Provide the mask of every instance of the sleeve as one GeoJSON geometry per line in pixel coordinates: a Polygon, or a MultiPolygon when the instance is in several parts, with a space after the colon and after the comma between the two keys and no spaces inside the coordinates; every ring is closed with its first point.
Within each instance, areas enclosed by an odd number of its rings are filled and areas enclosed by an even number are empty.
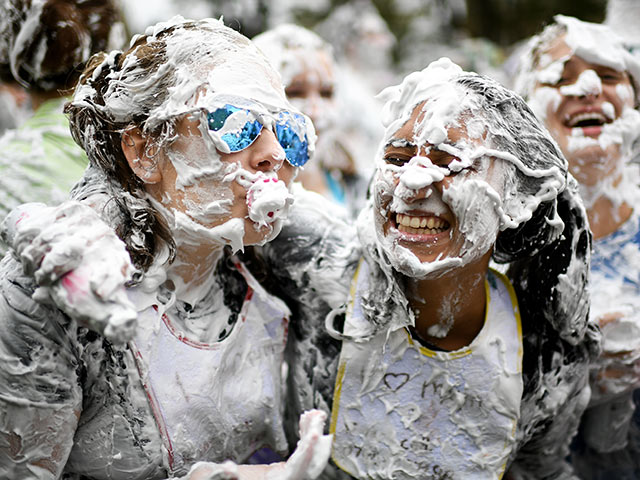
{"type": "Polygon", "coordinates": [[[589,402],[590,394],[588,368],[599,341],[599,332],[594,324],[589,324],[582,343],[575,345],[567,343],[549,331],[540,335],[529,332],[525,345],[525,354],[529,353],[530,360],[524,365],[525,375],[525,390],[522,402],[518,439],[520,446],[505,478],[509,480],[578,479],[571,464],[568,460],[570,444],[577,431],[580,419],[589,402]]]}
{"type": "Polygon", "coordinates": [[[333,213],[327,200],[313,193],[297,190],[295,202],[286,224],[278,237],[262,248],[269,272],[267,282],[275,293],[287,302],[292,312],[286,355],[288,367],[286,407],[285,411],[286,431],[291,446],[296,444],[299,415],[312,408],[318,408],[330,415],[338,359],[340,351],[340,342],[329,336],[325,327],[325,317],[334,309],[340,308],[347,300],[351,278],[360,255],[354,229],[333,213]]]}
{"type": "Polygon", "coordinates": [[[73,439],[81,409],[82,397],[79,377],[81,370],[77,355],[78,350],[65,325],[66,318],[56,310],[32,301],[33,287],[22,275],[19,264],[7,255],[0,265],[0,478],[23,479],[55,479],[60,478],[72,446],[73,439]]]}

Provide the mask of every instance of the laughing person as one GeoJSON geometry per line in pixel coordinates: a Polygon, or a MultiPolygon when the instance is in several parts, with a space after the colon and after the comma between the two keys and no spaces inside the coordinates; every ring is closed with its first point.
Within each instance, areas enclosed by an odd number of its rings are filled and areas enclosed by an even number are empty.
{"type": "Polygon", "coordinates": [[[604,353],[592,367],[592,401],[583,419],[573,459],[583,478],[637,478],[640,472],[640,390],[634,390],[640,383],[640,229],[638,165],[634,162],[640,142],[640,125],[639,98],[640,61],[627,52],[622,41],[606,26],[584,22],[570,17],[557,16],[552,24],[531,40],[528,53],[524,56],[519,77],[519,88],[536,114],[544,121],[568,160],[570,170],[580,185],[594,239],[590,288],[592,301],[591,316],[602,328],[604,353]]]}
{"type": "Polygon", "coordinates": [[[591,242],[585,212],[561,151],[521,98],[489,79],[463,71],[445,58],[405,78],[402,84],[383,90],[385,135],[377,157],[370,202],[357,221],[361,262],[354,262],[348,236],[322,222],[322,209],[306,208],[302,214],[295,208],[280,236],[265,248],[292,300],[297,300],[300,320],[292,330],[289,353],[298,360],[290,363],[290,406],[302,410],[314,407],[332,409],[333,461],[342,469],[357,478],[493,479],[504,478],[574,478],[571,466],[565,461],[570,441],[589,398],[588,363],[598,351],[599,333],[586,319],[589,305],[586,287],[591,242]],[[327,282],[332,278],[353,279],[344,317],[337,309],[325,316],[326,309],[336,303],[327,282]],[[301,230],[299,214],[311,219],[321,240],[313,241],[301,230]],[[489,268],[490,259],[509,265],[506,277],[489,268]],[[293,274],[294,282],[284,283],[293,274]]]}

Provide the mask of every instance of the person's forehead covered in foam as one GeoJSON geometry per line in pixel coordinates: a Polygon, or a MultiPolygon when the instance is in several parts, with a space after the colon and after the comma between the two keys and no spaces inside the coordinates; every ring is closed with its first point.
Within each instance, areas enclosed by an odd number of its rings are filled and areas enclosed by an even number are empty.
{"type": "MultiPolygon", "coordinates": [[[[483,118],[481,108],[475,96],[466,94],[462,88],[452,81],[464,71],[447,59],[441,59],[420,72],[415,72],[407,77],[401,85],[384,90],[379,96],[386,102],[383,112],[383,120],[386,130],[382,148],[392,145],[400,145],[409,142],[419,153],[404,168],[415,170],[414,175],[402,175],[402,177],[420,176],[420,171],[414,168],[432,166],[431,161],[426,156],[432,150],[440,150],[457,158],[447,166],[448,173],[457,172],[472,165],[475,159],[485,151],[480,149],[487,140],[486,123],[483,118]],[[397,133],[409,120],[417,107],[421,109],[413,126],[412,138],[397,138],[397,133]],[[452,129],[458,132],[465,131],[462,135],[451,134],[452,129]]],[[[387,167],[382,155],[378,155],[378,167],[383,169],[387,167]]]]}
{"type": "Polygon", "coordinates": [[[246,38],[226,27],[220,21],[208,20],[208,25],[211,31],[202,28],[192,29],[177,27],[167,40],[167,68],[171,66],[176,69],[174,85],[169,86],[171,93],[167,101],[149,115],[150,119],[155,118],[159,122],[199,109],[212,110],[228,102],[228,98],[234,98],[252,100],[254,110],[260,104],[266,111],[291,110],[278,75],[261,52],[246,38]]]}
{"type": "Polygon", "coordinates": [[[640,60],[632,55],[625,46],[623,39],[607,26],[583,21],[575,18],[557,14],[554,18],[555,23],[548,27],[540,34],[531,39],[528,52],[522,60],[522,67],[516,82],[516,90],[529,97],[537,85],[553,85],[558,83],[562,76],[565,65],[574,55],[595,66],[604,66],[620,72],[625,72],[630,75],[635,87],[636,105],[640,96],[640,60]],[[564,55],[551,55],[547,51],[560,40],[566,46],[564,55]]]}

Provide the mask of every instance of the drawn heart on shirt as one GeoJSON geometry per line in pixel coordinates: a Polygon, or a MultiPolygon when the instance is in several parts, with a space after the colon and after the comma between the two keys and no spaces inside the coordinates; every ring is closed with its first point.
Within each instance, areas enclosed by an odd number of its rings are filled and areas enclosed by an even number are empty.
{"type": "Polygon", "coordinates": [[[397,374],[393,373],[388,373],[384,375],[383,380],[384,384],[392,391],[395,392],[403,386],[409,381],[409,374],[405,373],[401,373],[397,374]]]}

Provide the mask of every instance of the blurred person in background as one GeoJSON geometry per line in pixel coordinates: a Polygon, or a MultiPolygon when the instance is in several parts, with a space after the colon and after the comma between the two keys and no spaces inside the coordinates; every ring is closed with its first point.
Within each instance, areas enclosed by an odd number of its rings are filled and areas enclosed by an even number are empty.
{"type": "Polygon", "coordinates": [[[348,216],[355,218],[365,202],[368,175],[361,166],[371,144],[362,130],[362,125],[352,124],[353,110],[358,110],[357,114],[361,119],[365,113],[356,108],[357,104],[338,93],[345,85],[341,81],[340,66],[336,64],[331,46],[312,31],[293,24],[285,24],[256,36],[253,40],[280,73],[288,99],[299,109],[312,119],[318,136],[315,162],[302,170],[298,178],[305,188],[317,192],[344,207],[348,216]]]}
{"type": "Polygon", "coordinates": [[[640,479],[640,377],[640,178],[636,161],[640,135],[639,89],[640,61],[629,53],[623,41],[607,26],[558,15],[551,24],[531,40],[522,58],[516,87],[527,100],[533,111],[543,120],[569,162],[569,170],[578,181],[594,238],[590,288],[592,298],[591,317],[598,322],[603,334],[603,352],[591,368],[591,403],[583,418],[572,456],[576,468],[585,479],[640,479]]]}
{"type": "Polygon", "coordinates": [[[17,129],[7,131],[0,139],[0,219],[12,208],[26,201],[58,202],[66,198],[69,190],[81,176],[88,163],[85,152],[71,139],[67,120],[62,111],[70,90],[74,87],[86,61],[96,52],[122,46],[125,41],[125,30],[120,13],[118,0],[90,1],[68,0],[5,0],[0,6],[0,75],[7,86],[18,85],[24,88],[22,102],[32,106],[34,114],[17,129]]]}

